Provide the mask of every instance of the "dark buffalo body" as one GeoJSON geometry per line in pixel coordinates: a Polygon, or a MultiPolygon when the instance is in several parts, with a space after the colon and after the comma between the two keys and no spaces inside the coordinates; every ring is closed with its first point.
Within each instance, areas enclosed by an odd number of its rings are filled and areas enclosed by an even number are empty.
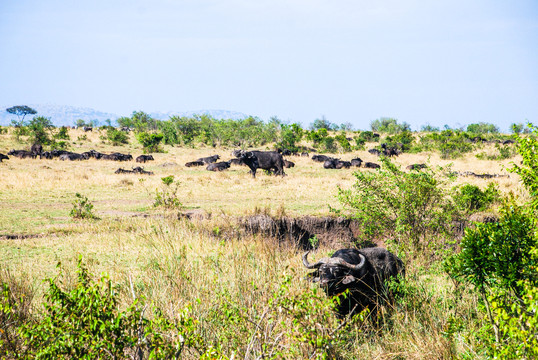
{"type": "Polygon", "coordinates": [[[193,162],[188,162],[184,165],[187,167],[202,166],[206,164],[202,161],[191,161],[193,162]]]}
{"type": "Polygon", "coordinates": [[[236,157],[243,160],[244,163],[250,168],[252,176],[255,178],[256,172],[258,168],[272,172],[277,175],[285,176],[284,169],[284,161],[282,155],[275,151],[247,151],[237,150],[232,153],[236,157]]]}
{"type": "Polygon", "coordinates": [[[228,161],[226,162],[218,162],[209,164],[206,168],[206,170],[211,171],[222,171],[228,169],[230,166],[230,162],[228,161]]]}
{"type": "Polygon", "coordinates": [[[327,155],[313,155],[312,158],[313,161],[320,162],[324,162],[328,160],[334,159],[334,158],[326,156],[327,155]]]}
{"type": "Polygon", "coordinates": [[[411,164],[406,167],[407,170],[418,170],[423,169],[427,167],[426,164],[411,164]]]}
{"type": "Polygon", "coordinates": [[[154,173],[150,171],[146,171],[141,167],[135,167],[131,169],[133,170],[127,170],[122,168],[118,168],[115,172],[117,174],[137,174],[150,175],[154,175],[154,173]]]}
{"type": "Polygon", "coordinates": [[[230,164],[233,165],[237,165],[246,166],[246,165],[242,159],[236,158],[234,158],[230,160],[230,164]]]}
{"type": "Polygon", "coordinates": [[[11,155],[20,158],[20,159],[29,158],[35,159],[38,156],[27,150],[10,150],[7,155],[11,155]]]}
{"type": "Polygon", "coordinates": [[[343,249],[336,251],[331,258],[324,258],[313,264],[308,263],[308,252],[303,255],[303,264],[309,269],[316,270],[307,276],[311,281],[319,283],[329,296],[339,296],[345,291],[349,289],[349,297],[341,297],[338,310],[341,315],[345,315],[359,312],[366,307],[373,309],[386,298],[386,290],[384,286],[385,281],[400,274],[404,275],[404,267],[402,262],[397,256],[382,248],[367,248],[363,249],[343,249]]]}
{"type": "Polygon", "coordinates": [[[37,143],[34,143],[31,147],[31,148],[30,152],[35,155],[39,155],[43,152],[43,148],[41,144],[37,143]]]}
{"type": "Polygon", "coordinates": [[[337,169],[348,168],[351,166],[351,162],[345,161],[341,161],[343,160],[333,158],[329,158],[329,159],[325,161],[323,165],[325,169],[337,169]]]}
{"type": "Polygon", "coordinates": [[[141,155],[136,158],[136,162],[140,163],[144,163],[148,161],[153,161],[154,159],[152,155],[141,155]]]}
{"type": "Polygon", "coordinates": [[[218,155],[212,155],[214,156],[205,157],[197,159],[196,161],[200,161],[204,163],[205,164],[209,164],[217,162],[218,159],[220,159],[220,156],[218,155]]]}
{"type": "Polygon", "coordinates": [[[351,163],[351,167],[352,166],[360,167],[363,162],[362,159],[358,158],[353,158],[355,159],[352,159],[350,163],[351,163]]]}
{"type": "Polygon", "coordinates": [[[379,155],[381,154],[381,151],[377,149],[373,148],[374,149],[370,149],[367,151],[371,154],[380,156],[379,155]]]}
{"type": "Polygon", "coordinates": [[[364,165],[364,168],[370,168],[375,169],[380,168],[380,165],[379,165],[375,163],[370,162],[366,162],[364,165]]]}
{"type": "Polygon", "coordinates": [[[7,155],[0,153],[0,162],[2,162],[4,160],[8,160],[9,158],[7,155]]]}
{"type": "Polygon", "coordinates": [[[295,163],[292,162],[287,160],[284,160],[284,167],[286,168],[290,168],[295,166],[295,163]]]}

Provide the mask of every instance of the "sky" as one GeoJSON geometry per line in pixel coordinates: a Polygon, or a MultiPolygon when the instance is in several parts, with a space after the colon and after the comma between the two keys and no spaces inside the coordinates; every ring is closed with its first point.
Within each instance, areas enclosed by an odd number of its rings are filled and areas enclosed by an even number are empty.
{"type": "Polygon", "coordinates": [[[157,112],[221,109],[240,112],[267,120],[274,115],[284,121],[307,125],[322,117],[333,123],[350,123],[359,129],[368,129],[371,121],[383,117],[391,117],[410,124],[415,131],[423,125],[459,127],[478,122],[489,122],[507,131],[509,124],[529,121],[538,124],[538,2],[534,0],[503,1],[459,0],[105,0],[80,1],[58,0],[0,0],[0,103],[5,105],[50,104],[88,107],[127,116],[134,111],[157,112]]]}

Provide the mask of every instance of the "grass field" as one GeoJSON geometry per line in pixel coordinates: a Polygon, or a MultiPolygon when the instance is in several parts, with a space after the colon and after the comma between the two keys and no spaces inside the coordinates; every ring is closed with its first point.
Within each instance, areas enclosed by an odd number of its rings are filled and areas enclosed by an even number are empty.
{"type": "MultiPolygon", "coordinates": [[[[363,169],[324,170],[322,165],[304,157],[288,157],[296,166],[286,170],[287,177],[270,176],[260,172],[255,180],[248,174],[248,168],[236,166],[219,173],[208,172],[203,168],[186,168],[183,163],[218,153],[222,160],[230,160],[232,149],[194,149],[164,146],[165,153],[153,154],[155,161],[142,165],[156,175],[146,176],[113,174],[118,167],[130,169],[136,162],[34,160],[11,157],[0,165],[0,268],[22,279],[35,291],[36,305],[47,288],[41,281],[57,274],[56,264],[62,262],[66,285],[72,281],[77,258],[80,254],[93,274],[107,272],[115,284],[125,306],[132,300],[131,289],[163,309],[170,318],[190,303],[193,307],[193,315],[199,322],[200,335],[223,356],[251,359],[272,355],[278,358],[309,358],[318,351],[298,334],[306,329],[294,323],[295,310],[285,311],[272,306],[270,300],[288,275],[292,278],[288,289],[290,296],[308,293],[315,287],[302,280],[306,272],[301,262],[299,248],[267,238],[242,234],[232,236],[222,229],[233,228],[229,218],[263,212],[287,216],[330,215],[329,207],[340,207],[336,198],[338,185],[348,189],[354,182],[352,171],[371,171],[363,169]],[[177,212],[153,207],[156,191],[162,187],[161,178],[170,175],[179,182],[177,194],[184,210],[200,209],[212,215],[211,220],[199,222],[177,219],[177,212]],[[76,192],[87,196],[100,220],[74,220],[69,215],[76,192]]],[[[479,358],[473,334],[483,320],[476,316],[476,296],[469,292],[454,292],[454,285],[438,267],[424,269],[421,262],[406,264],[408,282],[417,292],[400,309],[386,318],[387,325],[381,329],[353,323],[339,343],[338,358],[355,359],[446,359],[456,357],[479,358]],[[461,331],[448,334],[447,329],[456,319],[464,325],[461,331]]],[[[402,154],[393,161],[400,166],[426,162],[432,166],[453,164],[453,170],[507,175],[506,167],[518,158],[502,161],[477,160],[474,153],[457,160],[442,160],[437,153],[402,154]]],[[[87,133],[70,129],[71,140],[87,134],[87,140],[72,141],[70,151],[81,152],[93,149],[106,153],[117,151],[138,156],[143,152],[132,136],[129,146],[113,147],[101,141],[99,132],[87,133]]],[[[471,183],[484,188],[491,181],[495,181],[503,193],[513,192],[524,197],[516,174],[490,180],[460,177],[452,184],[471,183]]],[[[26,147],[13,141],[12,134],[1,134],[0,153],[26,147]]],[[[365,151],[333,155],[348,160],[357,156],[366,161],[378,162],[377,158],[365,151]]],[[[310,325],[321,334],[338,321],[333,318],[334,323],[310,325]]],[[[322,244],[314,256],[318,258],[335,250],[322,244]]],[[[201,355],[191,351],[185,357],[196,358],[201,355]]],[[[478,151],[493,151],[491,144],[478,151]]]]}

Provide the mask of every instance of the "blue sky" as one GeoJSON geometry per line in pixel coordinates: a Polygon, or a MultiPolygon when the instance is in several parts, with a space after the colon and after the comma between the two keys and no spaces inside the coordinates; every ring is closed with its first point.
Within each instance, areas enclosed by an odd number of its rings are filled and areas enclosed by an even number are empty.
{"type": "Polygon", "coordinates": [[[188,111],[202,109],[223,109],[237,111],[267,119],[274,115],[285,121],[309,124],[321,116],[334,123],[351,122],[356,128],[367,129],[372,119],[391,117],[410,123],[414,130],[425,124],[459,126],[481,121],[493,123],[506,130],[512,122],[538,122],[538,1],[513,1],[311,0],[101,0],[83,1],[1,0],[0,7],[0,104],[10,105],[47,103],[89,107],[128,116],[132,111],[188,111]]]}

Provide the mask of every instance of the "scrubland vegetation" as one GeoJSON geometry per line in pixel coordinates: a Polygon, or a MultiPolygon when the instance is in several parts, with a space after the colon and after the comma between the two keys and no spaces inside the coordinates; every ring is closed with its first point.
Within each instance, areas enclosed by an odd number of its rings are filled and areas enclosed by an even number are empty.
{"type": "Polygon", "coordinates": [[[64,358],[307,359],[532,359],[538,357],[538,313],[536,219],[538,176],[534,134],[504,135],[482,123],[465,130],[427,128],[418,134],[390,119],[379,119],[371,131],[355,131],[319,119],[309,130],[274,119],[267,123],[254,118],[238,121],[205,118],[172,118],[161,123],[139,112],[119,123],[136,131],[117,134],[110,126],[92,130],[57,129],[41,120],[33,127],[4,127],[0,133],[0,152],[29,147],[38,133],[45,135],[42,142],[48,148],[62,140],[70,151],[122,152],[137,155],[154,150],[155,161],[144,165],[155,176],[114,175],[119,163],[99,160],[69,161],[11,158],[1,163],[0,198],[0,358],[64,358]],[[314,238],[309,241],[317,259],[341,248],[373,244],[386,247],[403,259],[406,269],[405,281],[392,284],[396,300],[382,306],[376,315],[366,312],[342,320],[333,312],[334,302],[316,285],[304,280],[306,271],[301,262],[304,243],[246,232],[237,219],[264,213],[273,217],[342,216],[353,218],[361,225],[355,241],[325,242],[314,238]],[[246,167],[236,166],[217,174],[182,164],[213,153],[230,160],[232,150],[239,147],[267,150],[281,147],[296,151],[317,151],[348,160],[355,157],[382,164],[381,170],[355,169],[327,170],[307,157],[287,157],[297,164],[284,177],[261,174],[253,180],[246,167]],[[401,147],[400,156],[384,160],[366,151],[383,143],[401,147]],[[460,175],[465,172],[510,175],[488,179],[460,175]],[[406,165],[427,163],[423,171],[405,170],[406,165]],[[195,213],[191,218],[177,215],[188,212],[195,213]],[[518,143],[503,145],[510,138],[518,143]]]}

